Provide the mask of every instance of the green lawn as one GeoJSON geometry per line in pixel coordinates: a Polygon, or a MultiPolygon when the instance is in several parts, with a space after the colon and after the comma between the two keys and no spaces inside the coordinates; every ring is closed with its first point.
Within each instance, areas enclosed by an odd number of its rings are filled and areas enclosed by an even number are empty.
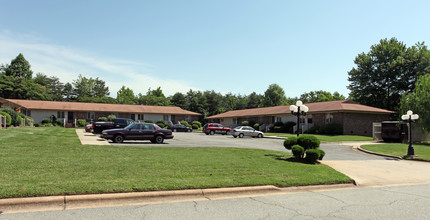
{"type": "Polygon", "coordinates": [[[312,165],[287,161],[282,159],[290,157],[289,153],[252,149],[224,148],[193,148],[114,146],[97,146],[81,145],[74,130],[54,127],[43,128],[13,128],[0,130],[0,198],[87,193],[122,192],[179,189],[204,188],[230,186],[242,186],[271,184],[281,186],[339,183],[351,182],[348,177],[325,165],[312,165]]]}
{"type": "MultiPolygon", "coordinates": [[[[371,137],[362,136],[348,135],[313,135],[316,136],[322,142],[335,142],[354,141],[373,141],[373,138],[371,137]]],[[[280,133],[265,133],[265,136],[272,136],[285,137],[296,136],[296,134],[280,133]]]]}
{"type": "MultiPolygon", "coordinates": [[[[374,152],[386,154],[398,156],[402,156],[407,154],[409,144],[395,143],[390,143],[388,144],[366,145],[361,146],[361,148],[374,152]]],[[[414,148],[415,154],[418,155],[417,159],[422,160],[430,161],[430,144],[413,144],[414,148]]]]}

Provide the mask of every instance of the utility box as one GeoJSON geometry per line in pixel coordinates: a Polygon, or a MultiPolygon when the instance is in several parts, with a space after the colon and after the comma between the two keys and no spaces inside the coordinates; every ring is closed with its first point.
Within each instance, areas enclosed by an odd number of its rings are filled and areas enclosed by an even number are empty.
{"type": "Polygon", "coordinates": [[[385,121],[381,122],[381,136],[385,143],[386,142],[407,142],[408,140],[408,127],[407,123],[400,121],[385,121]]]}

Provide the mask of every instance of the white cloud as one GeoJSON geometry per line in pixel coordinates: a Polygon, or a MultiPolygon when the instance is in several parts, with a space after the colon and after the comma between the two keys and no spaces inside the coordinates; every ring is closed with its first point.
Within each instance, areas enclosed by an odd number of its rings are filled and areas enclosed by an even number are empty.
{"type": "Polygon", "coordinates": [[[62,83],[71,82],[78,78],[79,74],[88,77],[98,77],[105,81],[110,90],[112,97],[116,97],[116,93],[123,85],[132,89],[136,94],[140,93],[145,94],[149,88],[153,89],[161,87],[165,95],[172,95],[176,92],[186,92],[190,89],[197,90],[199,89],[192,87],[185,81],[172,80],[165,78],[154,77],[157,73],[153,71],[151,65],[130,60],[125,60],[112,57],[104,57],[93,52],[44,43],[39,43],[43,41],[34,36],[23,36],[14,34],[8,31],[2,31],[0,34],[0,64],[7,64],[21,52],[32,66],[33,73],[41,72],[46,75],[59,77],[62,83]]]}

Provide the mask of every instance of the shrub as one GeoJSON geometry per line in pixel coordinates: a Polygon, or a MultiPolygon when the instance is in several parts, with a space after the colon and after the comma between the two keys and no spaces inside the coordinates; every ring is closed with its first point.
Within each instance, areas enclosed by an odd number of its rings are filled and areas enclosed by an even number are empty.
{"type": "Polygon", "coordinates": [[[312,164],[316,163],[317,159],[320,157],[319,152],[317,149],[310,149],[306,150],[306,156],[305,158],[308,163],[314,163],[312,164]]]}
{"type": "Polygon", "coordinates": [[[341,134],[343,133],[343,129],[341,125],[339,124],[334,123],[330,123],[330,124],[325,125],[320,128],[319,133],[320,134],[327,134],[332,135],[341,134]]]}
{"type": "Polygon", "coordinates": [[[275,121],[274,126],[276,126],[283,127],[284,125],[284,123],[280,121],[276,122],[275,121]]]}
{"type": "Polygon", "coordinates": [[[20,120],[18,123],[18,113],[14,110],[10,108],[1,108],[0,111],[4,112],[10,115],[11,117],[11,126],[19,126],[21,122],[20,120]]]}
{"type": "Polygon", "coordinates": [[[1,111],[0,110],[0,115],[6,116],[6,125],[8,128],[11,124],[12,119],[10,115],[8,113],[1,111]]]}
{"type": "Polygon", "coordinates": [[[318,126],[314,126],[312,127],[309,129],[308,129],[307,133],[312,134],[319,134],[320,127],[318,126]]]}
{"type": "Polygon", "coordinates": [[[295,158],[299,158],[297,159],[303,158],[304,150],[304,148],[298,145],[294,145],[293,147],[292,145],[292,152],[295,158]]]}
{"type": "Polygon", "coordinates": [[[192,124],[192,129],[199,129],[199,126],[196,124],[192,124]]]}
{"type": "Polygon", "coordinates": [[[248,126],[249,125],[249,121],[244,121],[240,124],[243,126],[248,126]]]}
{"type": "Polygon", "coordinates": [[[181,123],[179,124],[185,125],[187,127],[191,127],[189,123],[187,121],[183,120],[179,122],[181,123]]]}
{"type": "Polygon", "coordinates": [[[197,125],[197,129],[198,128],[202,127],[201,123],[198,121],[194,121],[192,122],[193,128],[194,130],[194,125],[197,125]]]}
{"type": "Polygon", "coordinates": [[[148,119],[143,122],[150,123],[154,123],[153,120],[148,119]]]}
{"type": "Polygon", "coordinates": [[[78,119],[77,122],[77,126],[80,127],[85,127],[86,123],[86,120],[84,119],[78,119]]]}
{"type": "Polygon", "coordinates": [[[34,119],[21,113],[17,114],[22,117],[24,120],[25,118],[25,124],[26,126],[30,126],[31,125],[30,121],[34,122],[34,119]]]}
{"type": "Polygon", "coordinates": [[[320,144],[320,140],[316,137],[312,135],[300,135],[297,140],[297,144],[301,146],[306,150],[309,149],[313,149],[318,148],[320,144]]]}
{"type": "Polygon", "coordinates": [[[51,119],[46,118],[44,119],[43,119],[41,123],[44,124],[50,124],[51,123],[51,119]]]}
{"type": "Polygon", "coordinates": [[[319,154],[319,158],[317,159],[322,160],[325,155],[325,151],[321,150],[323,149],[318,148],[315,150],[318,150],[319,154]]]}
{"type": "Polygon", "coordinates": [[[166,127],[166,124],[164,120],[159,120],[155,123],[160,127],[162,128],[166,127]]]}
{"type": "Polygon", "coordinates": [[[296,124],[295,122],[289,121],[285,123],[284,126],[284,132],[293,133],[293,128],[296,124]]]}
{"type": "Polygon", "coordinates": [[[273,128],[274,132],[279,133],[283,132],[283,127],[279,126],[274,126],[273,128]]]}
{"type": "Polygon", "coordinates": [[[106,122],[108,120],[107,117],[100,117],[99,116],[98,121],[105,121],[106,122]]]}
{"type": "Polygon", "coordinates": [[[22,117],[18,115],[17,114],[17,118],[16,118],[18,125],[21,125],[22,121],[22,117]]]}
{"type": "Polygon", "coordinates": [[[253,127],[255,130],[259,130],[260,124],[259,123],[255,123],[253,126],[253,127]]]}
{"type": "Polygon", "coordinates": [[[109,115],[108,117],[107,115],[107,120],[110,121],[114,121],[115,118],[116,120],[116,116],[114,115],[109,115]]]}
{"type": "Polygon", "coordinates": [[[57,126],[64,126],[64,121],[62,120],[56,120],[55,123],[57,126]]]}
{"type": "Polygon", "coordinates": [[[286,149],[290,150],[293,148],[291,147],[297,144],[297,137],[293,136],[291,136],[284,140],[284,146],[286,149]]]}

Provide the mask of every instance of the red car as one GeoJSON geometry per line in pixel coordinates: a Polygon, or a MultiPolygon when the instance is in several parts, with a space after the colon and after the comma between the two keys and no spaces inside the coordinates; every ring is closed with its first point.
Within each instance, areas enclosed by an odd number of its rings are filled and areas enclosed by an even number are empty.
{"type": "Polygon", "coordinates": [[[226,127],[225,128],[222,124],[216,123],[208,123],[203,126],[203,130],[202,131],[207,135],[213,135],[217,133],[217,134],[221,134],[225,135],[230,133],[230,128],[226,127]]]}

